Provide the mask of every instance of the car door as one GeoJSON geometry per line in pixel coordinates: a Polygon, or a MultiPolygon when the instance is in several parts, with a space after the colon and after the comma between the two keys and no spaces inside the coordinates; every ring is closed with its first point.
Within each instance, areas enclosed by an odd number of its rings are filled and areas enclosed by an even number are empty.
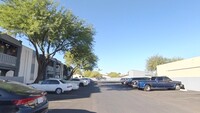
{"type": "Polygon", "coordinates": [[[47,80],[45,80],[40,83],[42,84],[38,84],[38,89],[45,91],[47,91],[47,84],[50,82],[47,80]]]}
{"type": "Polygon", "coordinates": [[[154,88],[158,89],[162,89],[164,86],[163,78],[161,77],[156,77],[155,80],[154,85],[153,83],[154,88]]]}
{"type": "Polygon", "coordinates": [[[79,82],[71,80],[67,80],[66,82],[68,83],[75,84],[79,86],[79,82]]]}
{"type": "Polygon", "coordinates": [[[78,79],[72,79],[69,81],[72,81],[77,84],[79,85],[80,84],[80,80],[78,79]]]}
{"type": "Polygon", "coordinates": [[[171,87],[170,84],[171,86],[170,79],[167,77],[162,77],[162,80],[160,80],[160,88],[165,89],[167,89],[171,87]]]}
{"type": "Polygon", "coordinates": [[[166,77],[163,78],[164,84],[165,86],[163,87],[168,88],[172,88],[174,86],[172,82],[171,83],[172,80],[170,78],[166,77]]]}
{"type": "Polygon", "coordinates": [[[49,83],[47,87],[48,91],[54,91],[58,88],[60,83],[59,82],[58,80],[49,80],[49,83]]]}

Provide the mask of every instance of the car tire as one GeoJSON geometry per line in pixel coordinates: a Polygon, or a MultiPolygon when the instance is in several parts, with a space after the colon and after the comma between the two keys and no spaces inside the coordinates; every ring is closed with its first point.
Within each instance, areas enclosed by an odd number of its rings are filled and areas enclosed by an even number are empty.
{"type": "Polygon", "coordinates": [[[55,91],[56,94],[61,94],[62,93],[62,89],[61,88],[57,88],[55,91]]]}
{"type": "Polygon", "coordinates": [[[151,90],[151,86],[149,85],[145,85],[144,90],[145,91],[150,91],[151,90]]]}
{"type": "Polygon", "coordinates": [[[79,86],[82,87],[85,85],[82,83],[80,83],[79,86]]]}
{"type": "Polygon", "coordinates": [[[180,90],[180,85],[177,84],[175,87],[175,90],[180,90]]]}

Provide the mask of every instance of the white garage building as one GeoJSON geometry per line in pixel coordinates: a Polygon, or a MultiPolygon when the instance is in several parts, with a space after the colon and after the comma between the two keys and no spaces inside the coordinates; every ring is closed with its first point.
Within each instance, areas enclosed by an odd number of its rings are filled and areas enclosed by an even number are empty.
{"type": "Polygon", "coordinates": [[[178,80],[182,82],[187,90],[191,90],[200,91],[200,57],[194,57],[196,58],[192,58],[179,61],[174,62],[161,65],[157,66],[157,75],[164,75],[169,77],[174,80],[178,80]]]}

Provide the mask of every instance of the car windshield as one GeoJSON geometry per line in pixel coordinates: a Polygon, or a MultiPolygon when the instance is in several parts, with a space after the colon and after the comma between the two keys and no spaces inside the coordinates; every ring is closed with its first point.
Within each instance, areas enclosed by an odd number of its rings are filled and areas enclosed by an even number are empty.
{"type": "Polygon", "coordinates": [[[67,83],[67,81],[63,79],[61,79],[60,82],[63,83],[67,83]]]}
{"type": "Polygon", "coordinates": [[[170,78],[166,77],[165,78],[164,76],[163,81],[172,81],[170,78]]]}

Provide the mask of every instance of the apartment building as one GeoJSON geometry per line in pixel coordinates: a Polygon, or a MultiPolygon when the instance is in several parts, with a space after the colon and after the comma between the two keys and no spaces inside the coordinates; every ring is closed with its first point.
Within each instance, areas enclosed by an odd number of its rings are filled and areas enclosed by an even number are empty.
{"type": "Polygon", "coordinates": [[[51,58],[53,59],[50,59],[50,61],[46,69],[46,78],[63,78],[64,64],[60,61],[55,58],[51,58]]]}
{"type": "MultiPolygon", "coordinates": [[[[32,49],[22,45],[22,42],[6,34],[0,34],[0,79],[5,79],[17,81],[24,83],[33,83],[37,77],[38,71],[38,64],[35,51],[32,49]]],[[[69,75],[70,71],[71,71],[70,68],[69,68],[60,61],[54,58],[52,58],[49,63],[49,64],[46,69],[46,73],[45,77],[48,78],[63,78],[69,75]]]]}
{"type": "Polygon", "coordinates": [[[7,78],[13,79],[15,78],[19,81],[23,81],[23,78],[21,78],[19,79],[18,75],[19,71],[20,59],[21,55],[22,43],[21,41],[17,40],[10,36],[6,34],[0,34],[0,78],[5,78],[7,75],[7,78]],[[11,76],[8,75],[13,75],[11,76]]]}

